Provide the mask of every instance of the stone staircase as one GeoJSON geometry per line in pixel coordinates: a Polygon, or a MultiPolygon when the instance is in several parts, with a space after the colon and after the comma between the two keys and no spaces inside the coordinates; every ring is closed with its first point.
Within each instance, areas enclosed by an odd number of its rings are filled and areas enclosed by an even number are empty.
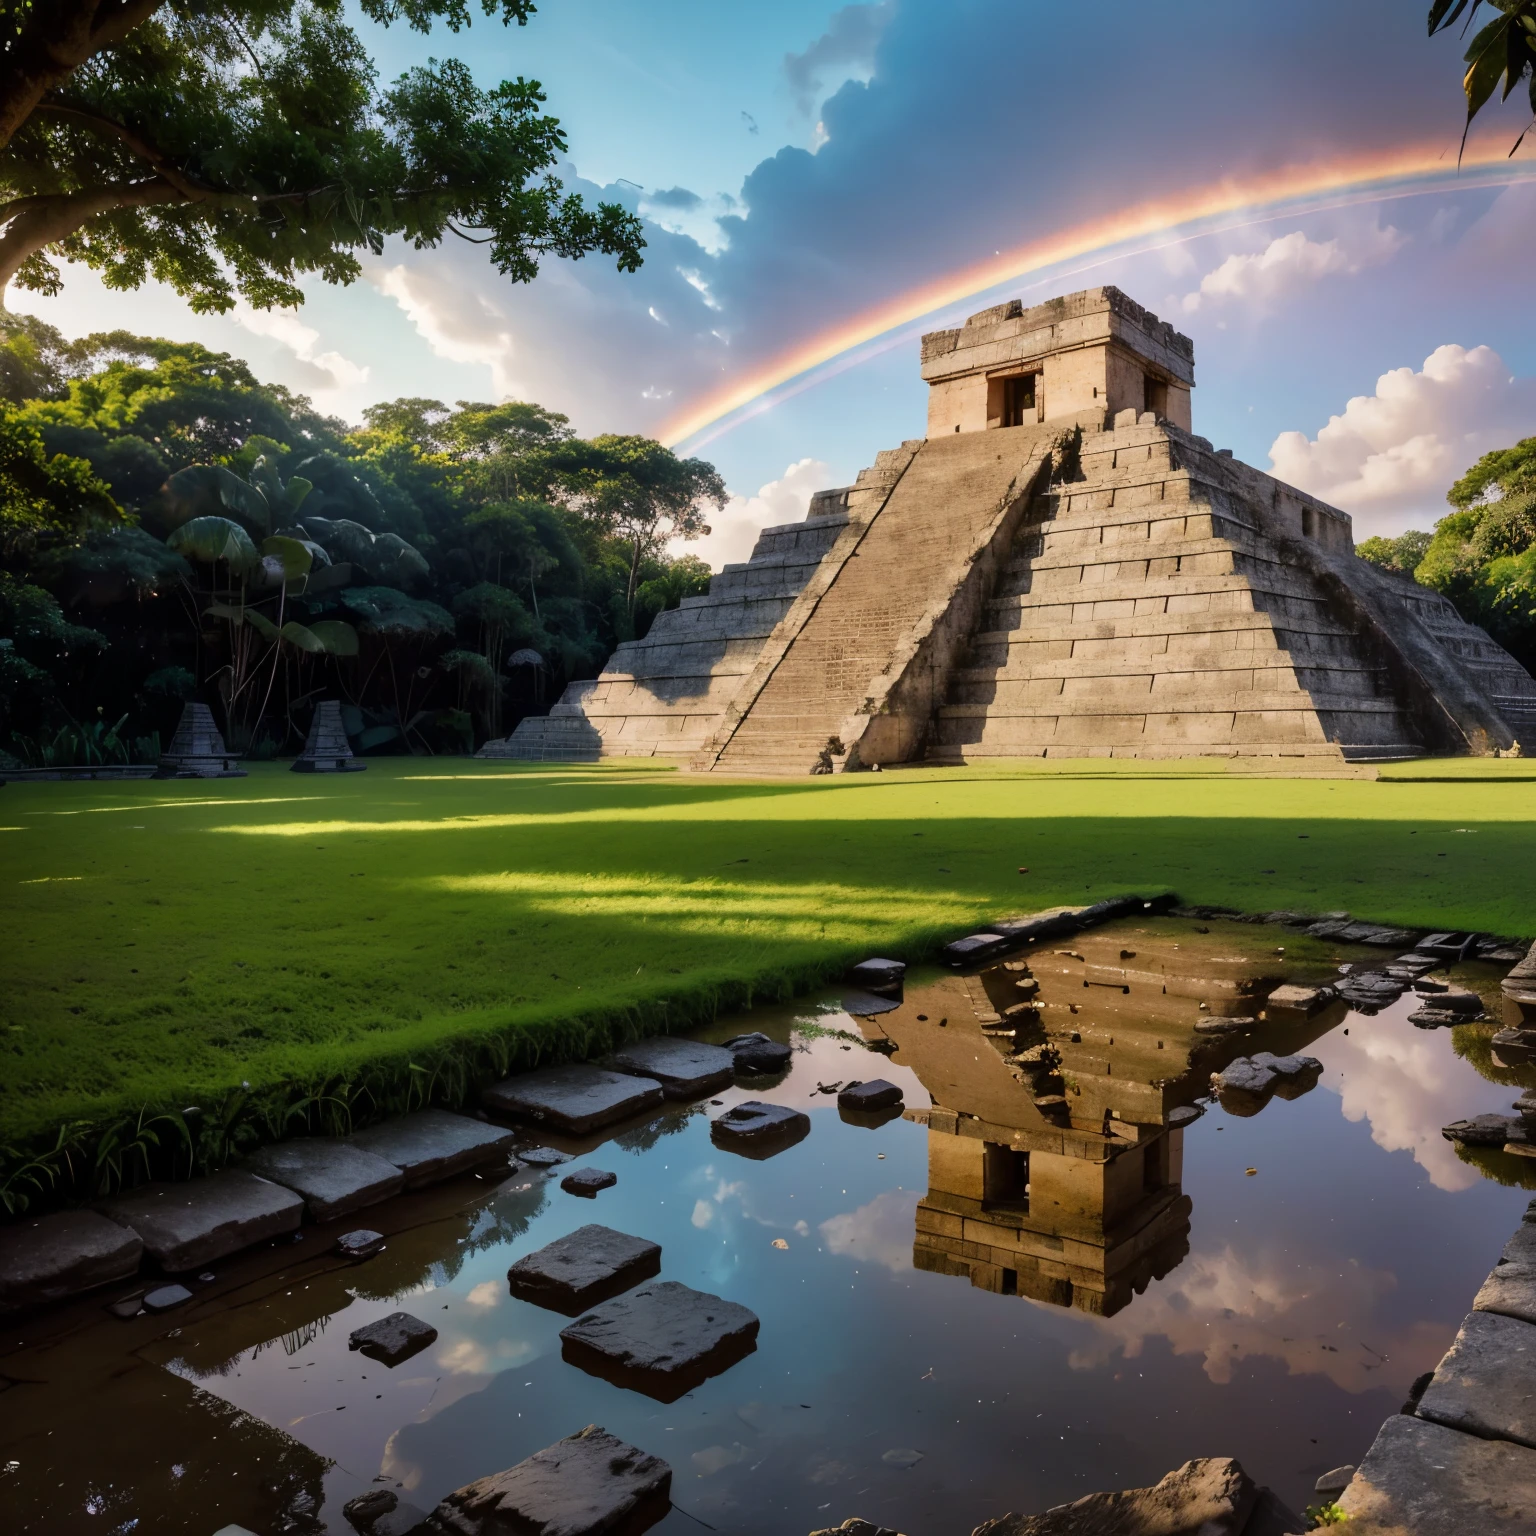
{"type": "Polygon", "coordinates": [[[690,765],[696,769],[748,774],[829,772],[909,758],[920,750],[954,661],[996,576],[997,559],[1012,545],[1014,527],[1069,425],[1027,426],[918,441],[882,454],[848,492],[849,525],[774,631],[713,736],[690,765]]]}
{"type": "Polygon", "coordinates": [[[1388,662],[1348,620],[1298,551],[1308,543],[1348,552],[1348,524],[1335,512],[1212,450],[1204,441],[1146,416],[1083,438],[1079,478],[1035,498],[937,717],[927,755],[934,762],[990,757],[1256,755],[1327,759],[1401,757],[1423,750],[1420,730],[1393,690],[1388,662]]]}
{"type": "Polygon", "coordinates": [[[846,490],[821,491],[813,498],[806,521],[763,529],[748,562],[727,565],[712,579],[708,594],[683,600],[679,608],[658,614],[644,639],[619,645],[598,679],[570,684],[547,716],[525,718],[508,738],[487,742],[476,756],[541,761],[595,761],[604,756],[687,756],[702,747],[775,628],[849,522],[846,490]]]}

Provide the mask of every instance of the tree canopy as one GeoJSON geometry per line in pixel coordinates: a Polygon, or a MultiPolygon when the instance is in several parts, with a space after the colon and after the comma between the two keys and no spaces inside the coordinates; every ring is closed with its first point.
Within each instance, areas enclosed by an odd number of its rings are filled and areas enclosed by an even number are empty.
{"type": "MultiPolygon", "coordinates": [[[[615,203],[588,206],[552,173],[567,140],[538,83],[520,78],[482,89],[459,59],[427,59],[384,88],[341,0],[0,0],[0,295],[10,282],[50,294],[61,288],[58,258],[86,263],[112,288],[132,289],[152,277],[169,284],[199,311],[226,311],[240,295],[256,307],[301,304],[304,275],[344,284],[360,275],[360,252],[380,253],[391,235],[428,248],[451,235],[485,246],[495,267],[512,281],[529,282],[546,256],[612,255],[624,271],[638,268],[644,243],[639,220],[615,203]]],[[[456,32],[471,22],[468,0],[359,0],[367,18],[426,31],[440,19],[456,32]]],[[[529,0],[481,0],[485,16],[521,27],[535,10],[529,0]]]]}
{"type": "MultiPolygon", "coordinates": [[[[1532,113],[1536,115],[1536,0],[1433,0],[1427,17],[1430,37],[1465,18],[1464,30],[1470,30],[1485,3],[1494,16],[1473,34],[1464,57],[1467,67],[1462,79],[1467,108],[1463,142],[1472,122],[1503,82],[1501,100],[1507,100],[1523,79],[1529,77],[1529,99],[1532,113]]],[[[1523,130],[1509,153],[1518,149],[1526,134],[1523,130]]]]}
{"type": "Polygon", "coordinates": [[[316,412],[307,400],[257,378],[242,360],[198,346],[106,332],[71,344],[39,321],[0,315],[0,469],[0,752],[53,763],[88,739],[80,720],[120,722],[95,745],[153,758],[187,696],[211,703],[235,751],[274,752],[300,744],[312,698],[341,696],[354,745],[376,751],[464,750],[545,706],[564,681],[594,675],[616,643],[643,634],[656,615],[708,585],[707,565],[667,554],[666,538],[701,531],[699,497],[722,493],[715,470],[643,438],[578,439],[563,416],[526,401],[494,404],[407,398],[373,406],[357,429],[316,412]]]}

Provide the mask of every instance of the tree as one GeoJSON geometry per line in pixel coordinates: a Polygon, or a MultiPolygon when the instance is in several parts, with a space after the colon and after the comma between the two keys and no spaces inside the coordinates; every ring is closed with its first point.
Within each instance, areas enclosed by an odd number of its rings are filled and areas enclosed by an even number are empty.
{"type": "Polygon", "coordinates": [[[711,531],[703,519],[707,506],[723,507],[727,496],[723,480],[714,467],[699,459],[682,460],[656,440],[638,436],[603,435],[589,441],[573,440],[549,450],[548,458],[568,503],[603,532],[619,540],[626,551],[628,570],[625,594],[626,610],[633,619],[641,566],[674,539],[694,539],[711,531]]]}
{"type": "MultiPolygon", "coordinates": [[[[538,83],[520,78],[482,91],[463,62],[429,59],[381,91],[363,42],[345,20],[345,0],[0,0],[0,296],[12,279],[32,290],[55,294],[62,281],[52,256],[85,262],[115,288],[133,289],[152,276],[170,284],[199,311],[227,311],[239,293],[258,308],[302,303],[301,275],[347,284],[361,274],[358,251],[382,252],[386,237],[401,236],[418,249],[436,246],[448,233],[487,247],[497,269],[515,282],[530,281],[544,256],[612,255],[625,272],[638,269],[644,244],[639,220],[615,203],[589,208],[551,173],[567,143],[538,83]]],[[[399,20],[424,33],[440,18],[456,31],[470,23],[468,0],[359,0],[363,14],[384,25],[399,20]]],[[[529,0],[480,0],[484,14],[523,26],[535,9],[529,0]]]]}
{"type": "Polygon", "coordinates": [[[108,488],[85,460],[49,453],[39,432],[14,405],[0,402],[0,558],[11,559],[42,544],[78,538],[91,529],[122,522],[122,515],[108,488]]]}
{"type": "MultiPolygon", "coordinates": [[[[1485,2],[1496,15],[1474,35],[1464,57],[1467,66],[1462,82],[1467,108],[1463,147],[1472,122],[1503,80],[1502,100],[1507,100],[1524,77],[1530,76],[1529,98],[1532,111],[1536,115],[1536,0],[1433,0],[1428,17],[1429,36],[1452,26],[1465,14],[1468,29],[1485,2]]],[[[1509,153],[1513,156],[1528,130],[1523,130],[1509,153]]]]}
{"type": "Polygon", "coordinates": [[[1396,538],[1377,536],[1366,539],[1356,546],[1356,554],[1369,562],[1411,577],[1428,550],[1432,535],[1422,531],[1410,531],[1396,538]]]}

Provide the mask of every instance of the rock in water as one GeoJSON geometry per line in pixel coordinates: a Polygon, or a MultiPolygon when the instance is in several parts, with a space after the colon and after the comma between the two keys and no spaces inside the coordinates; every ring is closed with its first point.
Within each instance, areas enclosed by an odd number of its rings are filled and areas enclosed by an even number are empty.
{"type": "Polygon", "coordinates": [[[626,1536],[637,1536],[661,1519],[670,1509],[671,1468],[667,1463],[624,1442],[598,1426],[591,1425],[509,1469],[466,1485],[444,1499],[431,1514],[434,1529],[457,1536],[596,1536],[622,1530],[626,1536]]]}
{"type": "Polygon", "coordinates": [[[1347,1464],[1324,1473],[1315,1481],[1314,1492],[1329,1499],[1334,1499],[1347,1487],[1355,1472],[1355,1465],[1347,1464]]]}
{"type": "Polygon", "coordinates": [[[0,1229],[0,1313],[19,1310],[132,1276],[137,1272],[144,1247],[138,1233],[92,1210],[60,1212],[37,1218],[21,1218],[0,1229]]]}
{"type": "Polygon", "coordinates": [[[633,1388],[664,1402],[672,1402],[707,1379],[729,1368],[755,1349],[760,1323],[756,1315],[744,1307],[676,1282],[659,1282],[599,1305],[560,1332],[566,1360],[621,1386],[633,1388]]]}
{"type": "Polygon", "coordinates": [[[485,1163],[504,1162],[515,1138],[511,1131],[443,1110],[430,1108],[387,1121],[355,1134],[349,1143],[386,1161],[402,1170],[406,1190],[424,1187],[485,1163]]]}
{"type": "Polygon", "coordinates": [[[899,992],[903,984],[906,967],[904,962],[880,958],[871,958],[853,966],[847,976],[851,984],[869,992],[899,992]]]}
{"type": "Polygon", "coordinates": [[[735,1071],[739,1074],[765,1076],[780,1072],[789,1065],[793,1053],[790,1046],[773,1040],[759,1031],[735,1037],[724,1043],[723,1048],[732,1052],[735,1071]]]}
{"type": "Polygon", "coordinates": [[[1189,1461],[1152,1487],[1109,1493],[1096,1493],[1033,1516],[1010,1514],[977,1527],[972,1536],[1131,1536],[1241,1536],[1258,1500],[1258,1489],[1236,1461],[1227,1457],[1189,1461]]]}
{"type": "Polygon", "coordinates": [[[810,1130],[810,1118],[803,1112],[761,1101],[744,1101],[711,1122],[711,1138],[716,1144],[750,1157],[763,1158],[771,1156],[803,1138],[810,1130]]]}
{"type": "Polygon", "coordinates": [[[588,1224],[513,1263],[507,1274],[511,1295],[573,1316],[656,1275],[660,1271],[661,1245],[596,1224],[588,1224]]]}
{"type": "Polygon", "coordinates": [[[303,1220],[304,1202],[296,1193],[241,1169],[229,1169],[192,1182],[150,1184],[99,1204],[100,1213],[136,1232],[143,1240],[145,1253],[168,1273],[198,1270],[242,1248],[297,1230],[303,1220]]]}
{"type": "Polygon", "coordinates": [[[504,1080],[483,1090],[480,1099],[486,1109],[522,1119],[531,1119],[579,1136],[660,1106],[664,1097],[661,1084],[648,1078],[581,1065],[541,1069],[504,1080]]]}
{"type": "Polygon", "coordinates": [[[404,1185],[404,1174],[393,1163],[345,1142],[318,1137],[303,1137],[259,1148],[246,1159],[246,1166],[258,1175],[295,1191],[304,1198],[309,1217],[315,1221],[328,1221],[398,1193],[404,1185]]]}
{"type": "Polygon", "coordinates": [[[231,777],[247,776],[235,757],[229,753],[208,705],[189,701],[184,706],[180,722],[169,746],[160,761],[156,778],[231,777]]]}
{"type": "Polygon", "coordinates": [[[336,1245],[337,1251],[346,1257],[356,1260],[361,1260],[373,1257],[385,1247],[385,1235],[370,1229],[356,1229],[338,1237],[336,1245]]]}
{"type": "Polygon", "coordinates": [[[612,1053],[608,1063],[618,1071],[658,1081],[668,1099],[686,1099],[702,1096],[731,1084],[735,1068],[733,1054],[725,1048],[697,1041],[672,1037],[656,1037],[630,1045],[612,1053]]]}
{"type": "Polygon", "coordinates": [[[840,1108],[865,1111],[875,1111],[899,1107],[904,1103],[902,1089],[882,1078],[868,1081],[853,1083],[842,1089],[836,1097],[840,1108]]]}
{"type": "Polygon", "coordinates": [[[586,1198],[594,1198],[601,1191],[617,1184],[617,1176],[611,1172],[594,1168],[585,1167],[576,1170],[561,1179],[561,1188],[569,1193],[586,1198]]]}
{"type": "Polygon", "coordinates": [[[349,1335],[349,1347],[392,1367],[420,1352],[436,1340],[438,1333],[434,1327],[400,1310],[353,1332],[349,1335]]]}
{"type": "Polygon", "coordinates": [[[1471,1118],[1451,1123],[1442,1129],[1442,1136],[1449,1141],[1471,1146],[1502,1146],[1511,1139],[1517,1129],[1523,1129],[1523,1122],[1520,1118],[1493,1114],[1483,1114],[1471,1118]]]}

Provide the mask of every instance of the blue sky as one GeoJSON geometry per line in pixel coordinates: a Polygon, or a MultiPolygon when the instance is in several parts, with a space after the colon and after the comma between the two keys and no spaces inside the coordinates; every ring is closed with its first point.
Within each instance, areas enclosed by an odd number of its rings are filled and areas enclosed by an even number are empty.
{"type": "MultiPolygon", "coordinates": [[[[170,292],[152,287],[126,301],[73,271],[61,299],[11,298],[75,334],[119,325],[225,348],[349,420],[370,402],[403,394],[482,399],[515,394],[568,412],[580,431],[650,431],[787,347],[981,258],[1145,200],[1303,165],[1426,145],[1453,168],[1461,120],[1456,43],[1424,39],[1421,10],[1393,0],[1297,0],[1283,8],[1188,0],[1157,9],[1111,0],[1091,9],[1032,0],[888,0],[850,7],[795,0],[768,7],[689,0],[548,0],[525,30],[480,23],[458,36],[366,27],[385,79],[427,55],[465,57],[484,84],[519,74],[541,79],[571,138],[565,179],[589,196],[621,199],[648,219],[648,263],[632,278],[602,262],[550,263],[531,287],[512,288],[469,246],[388,250],[350,290],[314,285],[299,313],[197,318],[170,292]]],[[[976,295],[914,329],[931,328],[1013,293],[1031,299],[1112,281],[1195,338],[1195,429],[1351,511],[1362,535],[1431,523],[1449,481],[1483,450],[1536,432],[1536,325],[1528,295],[1536,180],[1494,188],[1448,175],[1411,196],[1285,215],[976,295]]],[[[800,515],[811,488],[847,482],[880,449],[923,431],[915,330],[711,437],[704,448],[738,497],[703,550],[714,562],[744,556],[756,527],[800,515]]],[[[1514,103],[1489,122],[1502,151],[1525,124],[1514,103]]],[[[1514,172],[1536,172],[1536,142],[1515,157],[1514,172]]]]}

